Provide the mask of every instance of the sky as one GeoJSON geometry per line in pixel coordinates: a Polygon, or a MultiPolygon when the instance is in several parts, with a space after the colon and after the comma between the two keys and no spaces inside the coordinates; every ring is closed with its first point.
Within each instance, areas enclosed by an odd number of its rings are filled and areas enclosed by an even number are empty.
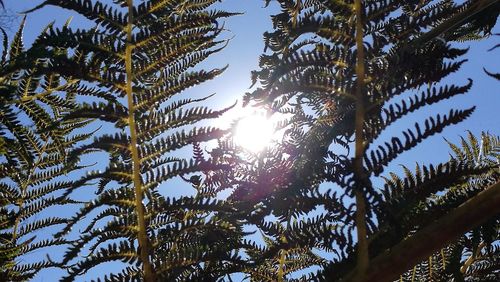
{"type": "MultiPolygon", "coordinates": [[[[393,126],[382,137],[387,137],[397,134],[401,136],[400,131],[412,126],[417,121],[423,122],[426,117],[440,113],[444,114],[449,112],[450,107],[464,109],[473,105],[477,107],[475,113],[467,120],[457,125],[446,128],[442,134],[433,136],[425,141],[414,150],[406,153],[392,163],[393,170],[400,171],[398,164],[405,164],[413,167],[416,162],[427,164],[447,160],[450,151],[443,137],[455,143],[459,142],[459,136],[465,136],[468,129],[477,135],[482,131],[488,131],[496,135],[500,134],[500,117],[498,113],[500,104],[500,91],[497,81],[483,73],[483,67],[492,72],[500,72],[499,56],[500,48],[491,52],[486,51],[498,43],[498,37],[482,41],[462,44],[472,47],[466,56],[469,60],[458,73],[451,75],[446,81],[462,85],[467,84],[467,78],[473,78],[474,84],[469,94],[459,96],[436,105],[426,107],[426,109],[410,115],[393,126]]],[[[258,59],[264,48],[262,37],[263,32],[272,30],[270,15],[277,11],[276,4],[264,10],[264,0],[225,0],[219,5],[220,9],[245,13],[225,20],[225,26],[228,30],[224,36],[231,39],[227,47],[207,61],[207,66],[222,67],[229,63],[229,68],[220,77],[187,91],[184,95],[199,97],[217,93],[206,105],[215,109],[227,107],[237,101],[241,102],[244,93],[249,91],[250,82],[250,71],[258,69],[258,59]]],[[[45,8],[28,15],[25,33],[25,41],[28,45],[33,39],[46,25],[55,20],[58,26],[62,25],[69,17],[74,16],[71,26],[77,26],[85,25],[86,21],[70,12],[56,8],[45,8]]],[[[32,7],[42,1],[20,0],[5,0],[8,11],[19,12],[32,7]]],[[[221,123],[222,127],[243,111],[238,105],[228,116],[222,119],[221,123]]],[[[54,272],[43,272],[32,281],[53,281],[54,272]]],[[[14,23],[11,30],[15,30],[18,23],[14,23]]],[[[498,24],[495,29],[496,33],[500,32],[498,24]]]]}
{"type": "MultiPolygon", "coordinates": [[[[243,15],[235,16],[225,20],[226,38],[232,38],[227,47],[207,60],[207,65],[213,67],[222,67],[228,64],[229,68],[219,77],[189,90],[184,94],[199,97],[213,93],[217,94],[207,103],[215,109],[227,107],[237,101],[241,102],[243,94],[249,91],[250,81],[250,71],[258,69],[258,59],[264,48],[262,32],[270,31],[272,27],[270,17],[277,9],[277,4],[265,9],[263,0],[224,0],[219,6],[225,10],[245,13],[243,15]]],[[[485,75],[482,67],[494,72],[499,71],[497,66],[499,62],[498,49],[491,52],[486,52],[497,43],[498,39],[494,37],[484,41],[463,43],[464,47],[472,47],[466,56],[469,60],[458,73],[452,75],[446,80],[459,85],[467,84],[467,78],[473,78],[474,84],[468,95],[461,95],[438,105],[429,107],[405,119],[402,125],[408,125],[420,120],[426,115],[439,112],[447,113],[450,106],[458,108],[466,108],[470,105],[477,105],[476,111],[470,118],[458,125],[447,128],[443,133],[450,141],[457,141],[459,135],[463,135],[467,129],[475,133],[486,131],[497,134],[500,132],[500,119],[497,112],[500,101],[500,92],[494,79],[485,75]]],[[[45,25],[55,20],[57,25],[62,25],[68,18],[73,16],[72,26],[85,25],[85,21],[71,12],[53,7],[48,7],[28,15],[25,33],[25,39],[28,45],[45,25]]],[[[9,10],[19,12],[27,9],[43,1],[37,0],[6,0],[6,5],[9,10]]],[[[426,150],[429,155],[440,155],[446,147],[441,137],[434,136],[425,142],[430,144],[426,150]]],[[[237,107],[223,121],[229,120],[240,112],[241,108],[237,107]]],[[[417,159],[420,154],[416,153],[408,159],[417,159]]],[[[394,130],[399,130],[404,127],[395,126],[394,130]]],[[[495,32],[500,32],[500,28],[496,25],[495,32]]]]}

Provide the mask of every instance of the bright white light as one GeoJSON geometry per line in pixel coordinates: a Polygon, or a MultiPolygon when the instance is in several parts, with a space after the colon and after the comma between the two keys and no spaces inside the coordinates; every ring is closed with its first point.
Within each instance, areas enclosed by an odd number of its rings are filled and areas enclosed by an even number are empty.
{"type": "Polygon", "coordinates": [[[235,131],[234,140],[237,144],[246,149],[255,153],[261,151],[271,143],[274,133],[273,123],[262,114],[251,114],[251,115],[244,117],[238,121],[237,126],[235,131]]]}

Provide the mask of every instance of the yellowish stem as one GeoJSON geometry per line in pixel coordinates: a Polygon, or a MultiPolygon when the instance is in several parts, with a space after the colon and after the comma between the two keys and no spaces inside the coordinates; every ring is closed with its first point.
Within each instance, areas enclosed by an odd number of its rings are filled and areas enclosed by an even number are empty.
{"type": "Polygon", "coordinates": [[[433,272],[432,267],[433,263],[432,260],[432,256],[430,256],[429,259],[429,267],[428,265],[429,271],[429,277],[432,282],[433,276],[433,272]]]}
{"type": "Polygon", "coordinates": [[[442,263],[443,271],[446,267],[446,259],[444,251],[444,249],[441,249],[441,253],[442,263]]]}
{"type": "Polygon", "coordinates": [[[132,59],[132,52],[133,48],[132,35],[134,21],[133,14],[133,0],[127,0],[128,10],[128,23],[126,27],[127,37],[125,60],[126,72],[127,78],[126,85],[126,89],[128,105],[128,122],[130,130],[131,140],[130,148],[132,156],[133,182],[135,190],[135,205],[137,214],[138,230],[138,243],[140,250],[140,254],[139,254],[142,264],[144,277],[144,281],[149,282],[157,281],[153,267],[150,261],[150,244],[146,229],[145,214],[145,209],[143,203],[142,178],[140,172],[140,158],[138,152],[138,148],[137,133],[135,121],[135,107],[133,99],[132,78],[133,80],[132,59]]]}
{"type": "Polygon", "coordinates": [[[282,249],[281,251],[279,263],[278,276],[278,282],[283,282],[284,280],[284,271],[286,255],[286,250],[282,249]]]}
{"type": "Polygon", "coordinates": [[[31,178],[37,168],[42,160],[43,155],[49,143],[49,139],[46,135],[41,138],[47,138],[43,146],[40,150],[36,149],[39,155],[28,173],[25,181],[21,185],[20,190],[21,196],[17,203],[19,207],[19,213],[15,220],[12,235],[12,242],[16,242],[18,235],[18,231],[21,219],[21,212],[24,206],[25,202],[26,193],[29,185],[30,185],[31,178]]]}
{"type": "Polygon", "coordinates": [[[472,263],[478,258],[481,253],[482,249],[486,246],[484,242],[481,242],[478,246],[475,252],[465,261],[464,265],[460,268],[461,273],[465,274],[472,263]]]}

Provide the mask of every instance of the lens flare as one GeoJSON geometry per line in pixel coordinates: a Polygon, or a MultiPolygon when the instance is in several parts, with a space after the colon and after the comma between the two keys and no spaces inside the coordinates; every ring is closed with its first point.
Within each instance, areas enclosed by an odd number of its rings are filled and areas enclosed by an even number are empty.
{"type": "Polygon", "coordinates": [[[244,117],[238,121],[235,132],[234,136],[234,140],[237,144],[245,149],[255,153],[261,151],[269,145],[273,139],[274,131],[273,123],[262,114],[253,114],[248,116],[244,117]]]}

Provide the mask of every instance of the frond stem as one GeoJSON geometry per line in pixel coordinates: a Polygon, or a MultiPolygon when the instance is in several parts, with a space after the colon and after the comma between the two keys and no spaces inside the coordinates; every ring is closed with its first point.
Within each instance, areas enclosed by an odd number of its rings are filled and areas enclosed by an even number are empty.
{"type": "Polygon", "coordinates": [[[481,242],[478,246],[477,248],[465,262],[463,266],[459,269],[462,274],[466,274],[468,269],[472,264],[479,256],[480,255],[482,250],[486,245],[484,242],[481,242]]]}
{"type": "Polygon", "coordinates": [[[128,121],[130,130],[131,140],[130,148],[132,156],[133,178],[133,182],[135,190],[135,206],[137,214],[138,226],[138,243],[140,251],[139,255],[141,260],[144,276],[144,281],[148,282],[152,282],[156,281],[156,276],[150,261],[150,243],[148,237],[146,228],[145,211],[143,203],[143,199],[142,180],[140,172],[140,159],[138,151],[137,132],[135,120],[135,107],[133,99],[133,94],[132,81],[133,77],[132,62],[133,40],[132,34],[134,21],[133,14],[133,0],[127,0],[128,10],[128,22],[126,28],[127,38],[125,54],[126,74],[127,74],[126,87],[127,98],[129,111],[128,112],[128,121]]]}
{"type": "Polygon", "coordinates": [[[27,102],[32,101],[43,98],[55,92],[64,90],[65,88],[75,84],[80,81],[77,79],[70,79],[67,84],[62,84],[58,86],[53,88],[49,88],[49,89],[43,92],[35,94],[36,95],[24,96],[19,99],[21,100],[16,100],[12,102],[14,103],[18,103],[18,104],[27,102]]]}
{"type": "Polygon", "coordinates": [[[442,261],[442,266],[443,270],[446,269],[446,258],[443,247],[440,252],[442,261]]]}
{"type": "Polygon", "coordinates": [[[363,167],[363,157],[365,148],[365,144],[363,131],[365,120],[365,105],[364,101],[365,77],[365,64],[363,40],[364,35],[363,26],[363,7],[362,0],[356,0],[354,6],[356,17],[356,30],[355,32],[357,52],[356,69],[356,94],[355,133],[355,156],[353,164],[354,166],[354,175],[357,180],[357,184],[355,188],[356,212],[356,225],[358,242],[357,251],[356,281],[362,278],[368,267],[369,261],[366,221],[365,217],[366,211],[366,204],[363,189],[366,178],[363,167]]]}
{"type": "Polygon", "coordinates": [[[429,276],[430,280],[433,281],[433,268],[432,270],[433,264],[432,256],[433,255],[429,256],[428,262],[429,276]]]}
{"type": "Polygon", "coordinates": [[[28,187],[32,177],[39,165],[42,160],[43,155],[49,143],[50,138],[44,135],[43,137],[47,138],[44,143],[43,147],[39,150],[35,147],[36,150],[39,155],[28,173],[25,181],[21,183],[20,191],[21,193],[21,197],[18,202],[19,206],[19,213],[16,217],[12,233],[12,242],[15,242],[17,238],[19,226],[21,219],[21,212],[25,203],[25,198],[28,187]]]}
{"type": "Polygon", "coordinates": [[[284,269],[286,254],[286,250],[282,248],[279,261],[278,276],[278,282],[283,282],[284,280],[284,269]]]}

